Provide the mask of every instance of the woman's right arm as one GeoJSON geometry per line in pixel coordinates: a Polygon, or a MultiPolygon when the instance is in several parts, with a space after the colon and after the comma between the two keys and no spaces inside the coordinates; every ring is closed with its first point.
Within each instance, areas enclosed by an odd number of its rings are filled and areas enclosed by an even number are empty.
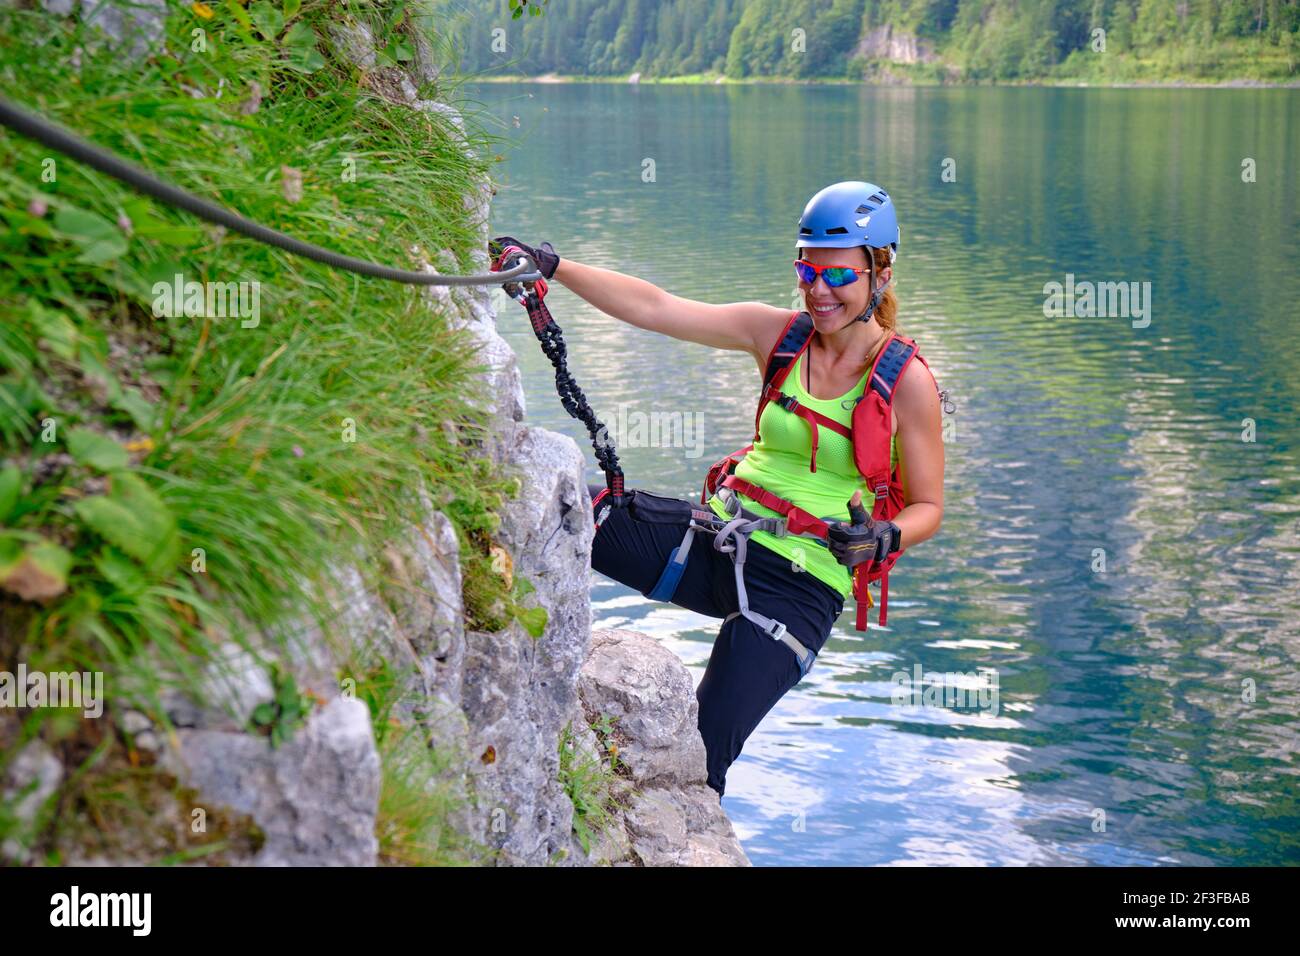
{"type": "Polygon", "coordinates": [[[553,278],[603,312],[639,328],[719,349],[745,351],[753,355],[761,370],[774,340],[789,317],[789,312],[760,302],[742,302],[718,305],[677,297],[644,279],[562,258],[553,278]]]}

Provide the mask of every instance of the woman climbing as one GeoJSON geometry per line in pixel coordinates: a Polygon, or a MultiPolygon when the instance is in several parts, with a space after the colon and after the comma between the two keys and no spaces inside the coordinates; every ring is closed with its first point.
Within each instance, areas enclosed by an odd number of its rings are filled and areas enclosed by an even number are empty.
{"type": "Polygon", "coordinates": [[[647,596],[724,620],[697,692],[699,729],[706,747],[708,784],[722,797],[727,770],[762,717],[808,672],[851,594],[858,600],[858,628],[864,630],[869,581],[881,580],[881,624],[887,599],[888,571],[902,550],[934,536],[942,521],[944,460],[937,386],[914,343],[896,334],[897,302],[890,285],[900,237],[893,202],[882,188],[851,180],[830,185],[811,197],[799,222],[795,267],[806,310],[793,312],[754,301],[717,305],[679,298],[640,278],[560,258],[548,242],[535,249],[507,236],[492,240],[498,248],[514,246],[531,255],[545,277],[559,282],[600,310],[637,327],[719,349],[748,351],[764,377],[753,442],[712,467],[699,505],[630,488],[621,498],[599,484],[590,486],[596,525],[591,567],[647,596]]]}

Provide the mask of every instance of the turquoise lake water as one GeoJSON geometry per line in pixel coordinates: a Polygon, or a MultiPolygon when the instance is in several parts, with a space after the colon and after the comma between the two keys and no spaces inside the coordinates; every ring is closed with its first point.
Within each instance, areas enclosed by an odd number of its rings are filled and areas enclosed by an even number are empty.
{"type": "MultiPolygon", "coordinates": [[[[1154,90],[485,84],[470,88],[479,107],[503,123],[491,233],[553,243],[562,256],[636,275],[678,295],[711,302],[795,303],[791,251],[802,206],[823,185],[849,178],[884,184],[896,201],[903,236],[895,271],[902,332],[914,337],[958,407],[948,422],[945,519],[939,535],[909,551],[891,578],[889,627],[856,633],[849,604],[813,670],[762,722],[729,772],[724,806],[754,864],[1300,864],[1297,792],[1300,686],[1300,90],[1154,90]],[[894,674],[984,674],[986,707],[903,707],[893,701],[894,674]],[[1050,283],[1136,283],[1127,315],[1053,316],[1044,289],[1050,283]]],[[[600,313],[557,283],[548,301],[568,340],[571,370],[616,438],[630,486],[696,499],[708,464],[750,439],[758,377],[751,358],[647,333],[600,313]],[[647,429],[654,413],[677,415],[661,435],[647,429]]],[[[594,622],[645,631],[676,653],[699,682],[719,623],[592,574],[594,622]]],[[[529,422],[570,434],[589,456],[588,481],[601,482],[583,427],[565,415],[521,307],[503,298],[501,326],[524,366],[529,422]]]]}

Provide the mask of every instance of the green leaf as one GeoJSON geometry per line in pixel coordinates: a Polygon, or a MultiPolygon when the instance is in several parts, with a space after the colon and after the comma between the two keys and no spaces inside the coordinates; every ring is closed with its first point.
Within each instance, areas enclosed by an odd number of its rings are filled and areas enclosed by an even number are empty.
{"type": "Polygon", "coordinates": [[[74,511],[85,524],[107,541],[116,545],[134,557],[140,558],[149,554],[151,549],[133,515],[119,502],[102,495],[82,499],[74,504],[74,511]]]}
{"type": "Polygon", "coordinates": [[[535,607],[536,608],[517,609],[516,616],[526,631],[534,638],[540,638],[545,630],[548,618],[545,608],[535,607]]]}
{"type": "Polygon", "coordinates": [[[106,219],[92,212],[75,208],[62,208],[55,212],[54,225],[58,231],[79,244],[86,245],[121,235],[120,229],[106,219]]]}
{"type": "Polygon", "coordinates": [[[110,495],[85,498],[73,505],[75,512],[88,527],[101,537],[146,566],[151,572],[158,573],[178,560],[180,548],[179,531],[174,517],[166,505],[143,480],[128,471],[113,474],[110,495]]]}
{"type": "Polygon", "coordinates": [[[283,45],[292,48],[314,48],[317,41],[317,35],[310,25],[303,21],[298,21],[286,34],[283,40],[283,45]]]}
{"type": "Polygon", "coordinates": [[[92,243],[84,247],[82,254],[76,258],[76,262],[92,265],[102,265],[123,255],[128,250],[129,246],[127,239],[120,235],[114,238],[92,243]]]}
{"type": "Polygon", "coordinates": [[[132,223],[133,235],[150,239],[168,245],[192,246],[201,242],[205,236],[201,227],[173,223],[159,216],[152,205],[146,200],[134,200],[124,205],[124,211],[132,223]]]}
{"type": "Polygon", "coordinates": [[[287,21],[293,18],[298,12],[301,7],[301,0],[284,0],[283,11],[285,20],[287,21]]]}
{"type": "Polygon", "coordinates": [[[126,236],[115,224],[92,212],[75,208],[62,208],[55,213],[54,224],[57,230],[83,250],[76,261],[94,265],[100,265],[125,253],[129,246],[126,236]]]}
{"type": "Polygon", "coordinates": [[[295,682],[291,674],[286,674],[276,691],[276,700],[283,711],[296,706],[298,697],[295,682]]]}
{"type": "Polygon", "coordinates": [[[127,596],[134,596],[143,592],[148,587],[148,580],[140,571],[138,566],[120,551],[111,547],[106,547],[93,559],[96,567],[102,576],[120,592],[127,596]]]}
{"type": "Polygon", "coordinates": [[[124,386],[119,397],[111,401],[113,407],[127,413],[138,428],[147,433],[153,430],[156,413],[155,407],[145,400],[136,388],[129,386],[124,386]]]}
{"type": "Polygon", "coordinates": [[[289,65],[298,72],[308,74],[314,73],[326,65],[324,57],[314,49],[309,51],[298,61],[289,65]]]}
{"type": "Polygon", "coordinates": [[[3,436],[11,420],[14,428],[18,429],[22,420],[57,407],[59,403],[32,380],[20,380],[16,382],[6,382],[0,379],[0,422],[6,423],[0,429],[0,436],[3,436]]]}
{"type": "Polygon", "coordinates": [[[284,28],[286,17],[269,2],[260,2],[250,11],[250,17],[260,33],[268,40],[274,40],[284,28]]]}
{"type": "Polygon", "coordinates": [[[86,428],[74,428],[69,431],[66,441],[69,452],[77,462],[103,472],[109,472],[126,467],[129,463],[129,458],[125,448],[110,438],[86,428]]]}
{"type": "Polygon", "coordinates": [[[269,702],[265,702],[256,706],[252,712],[251,719],[256,723],[260,725],[266,725],[271,724],[275,717],[273,705],[269,702]]]}
{"type": "Polygon", "coordinates": [[[169,287],[174,284],[176,275],[180,274],[183,278],[187,271],[186,264],[178,259],[167,259],[150,264],[142,270],[142,278],[145,285],[149,287],[150,301],[145,307],[152,308],[154,295],[153,286],[159,283],[164,284],[169,287]]]}
{"type": "Polygon", "coordinates": [[[17,467],[9,466],[0,471],[0,524],[7,522],[16,508],[22,485],[22,475],[17,467]]]}
{"type": "Polygon", "coordinates": [[[283,43],[287,50],[285,66],[301,73],[311,74],[325,65],[325,60],[316,49],[317,36],[314,30],[304,21],[299,21],[286,33],[283,43]]]}

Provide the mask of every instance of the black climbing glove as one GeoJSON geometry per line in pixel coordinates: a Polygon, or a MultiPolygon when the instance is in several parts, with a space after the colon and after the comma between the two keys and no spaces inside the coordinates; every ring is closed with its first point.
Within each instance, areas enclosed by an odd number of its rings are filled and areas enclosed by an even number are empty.
{"type": "Polygon", "coordinates": [[[537,264],[544,277],[548,280],[552,279],[561,259],[548,241],[543,241],[537,249],[509,236],[500,236],[491,240],[489,244],[489,253],[494,260],[498,258],[505,247],[510,245],[517,246],[532,258],[537,264]]]}
{"type": "Polygon", "coordinates": [[[855,504],[850,500],[849,507],[852,524],[836,521],[829,524],[827,537],[829,549],[839,562],[847,567],[852,568],[867,561],[872,565],[882,562],[901,548],[901,530],[893,522],[872,520],[860,503],[855,504]]]}

